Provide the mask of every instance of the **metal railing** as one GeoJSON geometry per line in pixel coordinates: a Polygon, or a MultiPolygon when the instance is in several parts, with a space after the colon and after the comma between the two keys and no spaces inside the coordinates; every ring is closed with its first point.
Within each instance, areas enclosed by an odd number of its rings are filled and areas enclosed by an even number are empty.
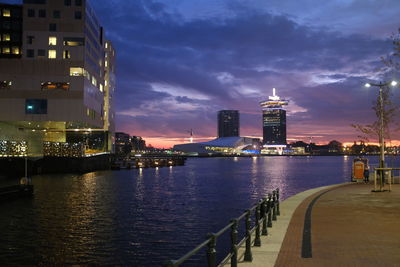
{"type": "Polygon", "coordinates": [[[279,201],[279,189],[277,189],[263,199],[260,199],[258,203],[247,210],[241,215],[233,220],[226,226],[216,233],[211,233],[207,234],[207,239],[192,250],[177,260],[170,260],[164,263],[163,267],[175,267],[179,266],[203,249],[207,249],[206,253],[208,265],[209,267],[222,266],[230,262],[230,267],[236,267],[239,259],[239,249],[244,245],[243,261],[252,261],[252,246],[261,246],[261,235],[268,236],[268,228],[272,227],[272,221],[276,221],[279,214],[280,216],[279,201]],[[216,247],[218,238],[230,229],[230,251],[226,257],[217,265],[217,252],[216,247]],[[244,238],[238,242],[239,224],[243,219],[245,223],[244,238]],[[252,236],[254,236],[254,241],[252,241],[252,236]],[[253,219],[253,226],[251,227],[253,219]]]}

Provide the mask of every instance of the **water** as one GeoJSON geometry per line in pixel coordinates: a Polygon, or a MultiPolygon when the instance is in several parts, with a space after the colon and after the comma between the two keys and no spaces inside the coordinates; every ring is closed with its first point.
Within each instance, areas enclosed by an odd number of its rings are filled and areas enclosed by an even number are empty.
{"type": "MultiPolygon", "coordinates": [[[[350,180],[352,157],[273,157],[251,158],[189,158],[184,166],[166,168],[118,171],[103,171],[80,175],[44,175],[32,177],[36,193],[33,199],[23,199],[0,204],[0,261],[1,265],[105,265],[160,266],[166,259],[177,259],[204,240],[207,232],[216,232],[273,189],[280,188],[283,199],[302,191],[315,187],[346,182],[350,180]]],[[[370,159],[373,164],[377,164],[377,157],[370,159]]],[[[197,260],[192,265],[201,265],[197,260]]],[[[9,183],[3,179],[1,183],[9,183]]]]}

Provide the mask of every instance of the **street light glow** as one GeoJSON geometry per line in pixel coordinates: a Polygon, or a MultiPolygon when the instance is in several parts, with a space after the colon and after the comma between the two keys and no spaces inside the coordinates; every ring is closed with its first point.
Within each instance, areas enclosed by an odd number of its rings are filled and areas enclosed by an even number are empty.
{"type": "Polygon", "coordinates": [[[392,86],[396,86],[397,85],[397,81],[392,81],[391,84],[392,86]]]}
{"type": "Polygon", "coordinates": [[[371,84],[367,83],[366,82],[365,87],[369,88],[370,86],[371,88],[371,84]]]}

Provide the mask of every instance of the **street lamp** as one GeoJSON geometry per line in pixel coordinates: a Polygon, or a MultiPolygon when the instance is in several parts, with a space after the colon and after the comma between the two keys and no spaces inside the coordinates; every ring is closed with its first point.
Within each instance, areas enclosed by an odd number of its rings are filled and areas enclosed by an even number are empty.
{"type": "MultiPolygon", "coordinates": [[[[383,88],[390,85],[392,86],[396,86],[398,82],[394,81],[391,81],[387,82],[379,82],[379,84],[370,83],[366,83],[364,87],[369,87],[368,88],[372,86],[379,87],[379,92],[380,112],[380,129],[379,133],[380,153],[380,162],[379,166],[380,168],[384,168],[385,166],[385,162],[384,164],[385,158],[384,153],[384,116],[383,95],[383,88]]],[[[383,175],[383,170],[382,173],[383,175]]]]}

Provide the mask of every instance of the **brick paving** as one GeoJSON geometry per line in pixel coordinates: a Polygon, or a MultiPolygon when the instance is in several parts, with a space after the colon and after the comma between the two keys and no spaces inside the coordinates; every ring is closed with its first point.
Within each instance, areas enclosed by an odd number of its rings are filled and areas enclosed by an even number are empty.
{"type": "MultiPolygon", "coordinates": [[[[391,192],[372,193],[373,186],[362,184],[346,184],[338,187],[321,196],[314,205],[312,212],[312,233],[311,237],[312,251],[312,258],[301,258],[303,229],[305,212],[310,202],[324,190],[307,197],[297,208],[293,214],[275,264],[276,267],[285,266],[400,266],[400,185],[394,185],[391,192]]],[[[258,258],[254,258],[253,264],[257,265],[258,258]]]]}

